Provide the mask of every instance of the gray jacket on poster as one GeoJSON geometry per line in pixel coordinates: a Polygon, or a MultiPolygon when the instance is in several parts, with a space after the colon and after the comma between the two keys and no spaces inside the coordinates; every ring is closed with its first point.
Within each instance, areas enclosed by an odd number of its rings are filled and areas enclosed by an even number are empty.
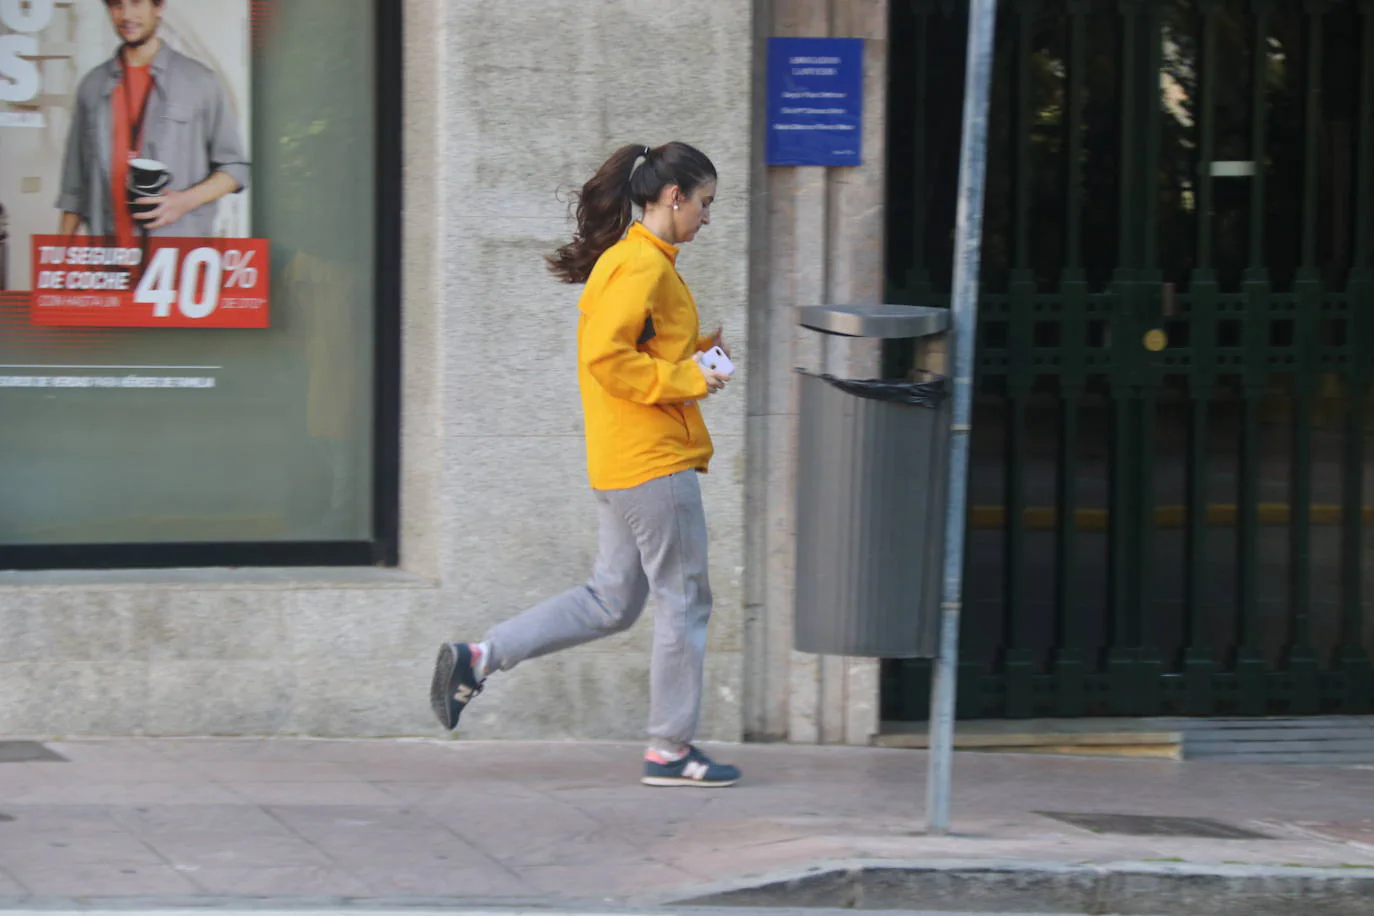
{"type": "MultiPolygon", "coordinates": [[[[152,80],[144,121],[142,156],[167,164],[172,176],[169,189],[184,190],[200,183],[219,170],[230,175],[242,190],[249,185],[250,161],[226,95],[215,73],[204,65],[169,48],[164,42],[150,65],[152,80]]],[[[110,235],[115,232],[110,171],[113,137],[111,95],[124,76],[119,55],[89,72],[78,85],[64,160],[60,194],[55,205],[63,212],[79,214],[94,235],[110,235]]],[[[150,235],[200,237],[212,234],[216,206],[213,202],[190,212],[174,224],[151,231],[150,235]]]]}

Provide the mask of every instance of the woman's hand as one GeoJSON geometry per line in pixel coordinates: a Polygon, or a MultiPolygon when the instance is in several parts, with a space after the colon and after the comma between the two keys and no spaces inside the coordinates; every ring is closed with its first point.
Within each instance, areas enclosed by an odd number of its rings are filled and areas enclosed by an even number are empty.
{"type": "Polygon", "coordinates": [[[707,397],[724,389],[729,380],[729,376],[722,374],[697,362],[698,367],[701,371],[707,383],[708,388],[707,397]]]}

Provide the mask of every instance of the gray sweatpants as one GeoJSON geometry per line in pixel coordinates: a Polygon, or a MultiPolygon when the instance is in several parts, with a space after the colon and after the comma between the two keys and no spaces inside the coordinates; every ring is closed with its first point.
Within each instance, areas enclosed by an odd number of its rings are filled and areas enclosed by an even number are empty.
{"type": "Polygon", "coordinates": [[[494,627],[484,638],[491,650],[493,669],[508,670],[523,661],[627,630],[639,617],[651,590],[656,601],[648,733],[654,744],[685,745],[693,739],[698,724],[703,690],[703,666],[712,598],[708,577],[707,532],[698,473],[691,469],[623,490],[594,491],[599,514],[599,552],[590,581],[545,601],[494,627]]]}

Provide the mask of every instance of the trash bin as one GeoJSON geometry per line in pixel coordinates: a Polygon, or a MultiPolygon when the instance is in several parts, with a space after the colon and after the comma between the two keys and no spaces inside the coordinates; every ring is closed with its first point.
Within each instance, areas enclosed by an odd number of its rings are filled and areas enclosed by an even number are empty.
{"type": "MultiPolygon", "coordinates": [[[[918,379],[850,380],[800,370],[800,430],[798,463],[795,649],[806,653],[883,658],[932,658],[938,654],[949,412],[947,379],[936,375],[918,379]]],[[[823,333],[870,339],[918,338],[944,333],[950,324],[947,308],[878,305],[874,306],[815,306],[800,308],[799,324],[823,333]]]]}

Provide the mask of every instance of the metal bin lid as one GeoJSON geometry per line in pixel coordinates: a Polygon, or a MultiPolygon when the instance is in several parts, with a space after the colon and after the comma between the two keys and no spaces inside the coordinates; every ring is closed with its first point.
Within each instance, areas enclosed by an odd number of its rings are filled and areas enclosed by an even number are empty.
{"type": "Polygon", "coordinates": [[[948,330],[950,323],[950,310],[938,307],[885,304],[869,305],[827,305],[798,307],[798,322],[805,327],[825,333],[859,338],[888,339],[918,338],[938,334],[948,330]]]}

